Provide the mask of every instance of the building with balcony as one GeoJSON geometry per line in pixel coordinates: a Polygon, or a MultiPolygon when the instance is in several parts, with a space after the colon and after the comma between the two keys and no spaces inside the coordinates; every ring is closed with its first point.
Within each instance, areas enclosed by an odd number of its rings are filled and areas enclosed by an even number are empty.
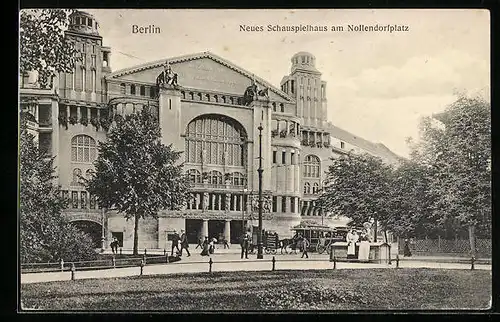
{"type": "Polygon", "coordinates": [[[291,73],[284,77],[279,88],[248,71],[210,52],[199,53],[177,57],[167,57],[161,60],[112,72],[110,63],[111,49],[104,46],[95,19],[83,11],[72,15],[66,36],[73,39],[82,58],[71,73],[62,73],[54,80],[52,89],[40,89],[30,74],[22,79],[20,93],[21,109],[32,116],[31,130],[38,135],[40,147],[54,157],[63,196],[69,200],[68,218],[92,234],[97,245],[103,241],[107,248],[113,236],[117,237],[125,248],[133,248],[133,221],[126,221],[120,213],[99,209],[95,197],[86,192],[78,177],[89,175],[97,155],[97,142],[104,141],[115,115],[134,113],[146,105],[151,106],[159,120],[163,141],[184,153],[184,167],[192,183],[189,202],[182,211],[161,210],[158,219],[140,220],[139,248],[165,248],[168,231],[186,229],[190,243],[195,243],[198,236],[223,237],[235,243],[244,230],[257,224],[256,196],[258,191],[259,143],[262,139],[263,191],[266,202],[263,225],[266,230],[274,230],[281,236],[291,236],[290,228],[307,219],[334,225],[344,225],[344,220],[325,218],[314,202],[322,186],[330,157],[354,150],[379,156],[388,162],[398,162],[398,157],[384,146],[362,139],[327,122],[326,83],[315,66],[315,56],[302,51],[291,58],[291,73]],[[156,81],[167,61],[178,77],[178,86],[157,86],[156,81]],[[245,102],[244,93],[252,83],[268,91],[267,96],[260,96],[249,103],[245,102]],[[257,127],[263,127],[261,138],[257,127]]]}

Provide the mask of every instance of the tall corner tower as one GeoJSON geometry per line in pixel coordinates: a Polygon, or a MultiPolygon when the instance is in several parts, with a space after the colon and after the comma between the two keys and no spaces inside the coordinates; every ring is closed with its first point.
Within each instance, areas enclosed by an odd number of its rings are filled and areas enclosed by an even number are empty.
{"type": "Polygon", "coordinates": [[[106,103],[106,85],[104,76],[111,72],[110,62],[111,54],[110,48],[103,46],[102,39],[98,32],[99,24],[91,14],[81,11],[76,11],[70,15],[68,28],[65,32],[65,36],[73,42],[76,50],[77,59],[72,73],[61,73],[59,80],[60,98],[75,100],[102,103],[106,103]]]}
{"type": "Polygon", "coordinates": [[[297,105],[297,116],[302,118],[302,124],[306,126],[322,128],[326,122],[327,118],[326,99],[326,82],[321,80],[321,73],[316,68],[316,60],[315,56],[307,52],[298,52],[291,59],[292,66],[290,75],[283,78],[281,85],[282,90],[296,99],[297,105]]]}
{"type": "Polygon", "coordinates": [[[179,135],[183,132],[181,128],[181,93],[179,89],[171,85],[163,85],[160,89],[159,94],[158,109],[162,140],[166,140],[165,144],[172,143],[175,150],[180,151],[185,151],[184,138],[179,135]],[[172,135],[172,133],[176,133],[178,135],[172,135]]]}

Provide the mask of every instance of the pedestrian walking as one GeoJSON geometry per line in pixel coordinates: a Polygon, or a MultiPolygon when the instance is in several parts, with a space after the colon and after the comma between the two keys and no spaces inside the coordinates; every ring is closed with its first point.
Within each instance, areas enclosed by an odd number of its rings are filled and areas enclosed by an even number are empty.
{"type": "Polygon", "coordinates": [[[209,242],[208,237],[205,237],[205,238],[202,245],[202,252],[199,254],[202,256],[209,256],[209,242]]]}
{"type": "Polygon", "coordinates": [[[180,251],[180,256],[182,256],[183,249],[185,249],[187,254],[187,257],[190,257],[189,247],[189,243],[188,242],[186,232],[185,234],[184,230],[181,230],[180,242],[181,246],[180,251]]]}
{"type": "Polygon", "coordinates": [[[308,239],[304,237],[302,237],[302,254],[301,258],[303,258],[305,255],[307,259],[308,257],[308,249],[310,245],[310,243],[308,239]]]}
{"type": "Polygon", "coordinates": [[[203,236],[200,235],[198,238],[198,243],[196,247],[195,248],[196,250],[199,246],[203,251],[203,244],[204,240],[203,236]]]}
{"type": "Polygon", "coordinates": [[[410,243],[408,239],[405,239],[404,244],[404,257],[411,257],[412,255],[410,248],[410,243]]]}
{"type": "Polygon", "coordinates": [[[171,256],[175,255],[174,254],[174,248],[178,249],[177,250],[176,253],[181,253],[180,249],[179,248],[179,242],[180,238],[177,232],[174,230],[171,241],[172,241],[171,250],[171,256]]]}
{"type": "Polygon", "coordinates": [[[224,236],[222,240],[222,242],[225,250],[227,246],[228,250],[230,248],[227,240],[224,236]]]}
{"type": "Polygon", "coordinates": [[[217,239],[216,238],[212,238],[209,242],[209,253],[212,254],[214,253],[215,249],[215,244],[217,243],[217,239]]]}
{"type": "Polygon", "coordinates": [[[248,251],[250,240],[250,236],[247,234],[249,233],[244,233],[241,238],[241,258],[242,260],[244,255],[247,260],[248,258],[248,251]]]}
{"type": "Polygon", "coordinates": [[[111,249],[113,254],[116,254],[118,251],[118,245],[119,243],[117,238],[115,236],[110,244],[111,249]]]}

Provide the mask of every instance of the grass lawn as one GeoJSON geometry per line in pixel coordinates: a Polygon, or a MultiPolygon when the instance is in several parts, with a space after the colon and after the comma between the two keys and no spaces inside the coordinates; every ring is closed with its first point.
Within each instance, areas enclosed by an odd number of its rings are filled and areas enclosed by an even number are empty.
{"type": "Polygon", "coordinates": [[[475,270],[413,269],[344,269],[346,270],[310,271],[240,272],[223,272],[117,278],[68,281],[28,284],[21,285],[22,309],[61,310],[194,310],[214,311],[229,310],[345,310],[384,309],[488,309],[490,304],[492,279],[491,271],[475,270]]]}

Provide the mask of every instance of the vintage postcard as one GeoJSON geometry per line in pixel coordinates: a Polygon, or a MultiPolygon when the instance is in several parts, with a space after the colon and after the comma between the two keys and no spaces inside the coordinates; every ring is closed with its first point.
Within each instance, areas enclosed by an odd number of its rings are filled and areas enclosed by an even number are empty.
{"type": "Polygon", "coordinates": [[[19,211],[20,311],[220,311],[373,310],[489,310],[492,297],[490,38],[490,15],[488,10],[414,9],[236,10],[214,9],[139,10],[127,9],[22,9],[19,16],[19,136],[20,152],[19,211]]]}

